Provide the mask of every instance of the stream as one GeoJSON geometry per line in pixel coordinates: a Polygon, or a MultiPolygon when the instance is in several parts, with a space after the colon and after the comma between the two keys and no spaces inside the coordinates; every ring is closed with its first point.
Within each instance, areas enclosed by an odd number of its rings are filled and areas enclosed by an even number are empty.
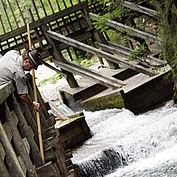
{"type": "Polygon", "coordinates": [[[73,151],[73,157],[72,161],[79,167],[81,173],[81,177],[177,177],[177,106],[175,106],[171,100],[163,106],[140,115],[135,115],[127,109],[110,109],[93,112],[84,111],[85,116],[92,133],[92,138],[86,141],[83,146],[73,151]]]}

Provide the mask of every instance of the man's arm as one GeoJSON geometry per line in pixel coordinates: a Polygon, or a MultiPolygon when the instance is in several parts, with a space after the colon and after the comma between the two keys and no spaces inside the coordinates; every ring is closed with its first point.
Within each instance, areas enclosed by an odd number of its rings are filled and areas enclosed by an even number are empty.
{"type": "Polygon", "coordinates": [[[27,94],[22,94],[18,96],[20,97],[20,99],[30,107],[38,111],[40,111],[40,104],[38,103],[32,102],[30,98],[27,94]]]}

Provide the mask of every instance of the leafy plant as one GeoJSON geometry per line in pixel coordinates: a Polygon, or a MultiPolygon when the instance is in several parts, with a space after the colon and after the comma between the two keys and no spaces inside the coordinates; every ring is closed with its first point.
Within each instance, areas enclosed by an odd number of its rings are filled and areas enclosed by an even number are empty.
{"type": "MultiPolygon", "coordinates": [[[[30,0],[29,1],[25,0],[12,0],[6,1],[8,0],[2,0],[0,3],[0,24],[2,27],[2,23],[3,25],[5,29],[4,30],[1,26],[0,30],[0,34],[3,34],[10,31],[18,28],[18,27],[25,26],[25,23],[32,21],[29,13],[29,9],[31,9],[33,15],[35,20],[39,19],[38,18],[37,12],[39,14],[40,18],[43,18],[44,17],[60,11],[78,3],[78,0],[71,0],[73,1],[68,0],[64,0],[60,1],[56,0],[44,0],[40,1],[40,0],[34,0],[37,10],[36,12],[33,2],[30,0]],[[45,9],[44,11],[43,7],[44,5],[45,9]],[[20,6],[20,10],[19,8],[20,6]],[[15,15],[15,19],[14,17],[15,15]]],[[[81,2],[86,0],[80,0],[81,2]]]]}
{"type": "Polygon", "coordinates": [[[146,46],[145,44],[144,46],[144,42],[143,44],[138,47],[140,48],[137,48],[130,53],[129,58],[131,60],[135,60],[135,59],[147,57],[147,56],[149,53],[149,51],[147,47],[146,46]]]}
{"type": "Polygon", "coordinates": [[[95,60],[91,58],[92,59],[84,58],[80,57],[80,58],[75,59],[76,62],[82,66],[87,67],[89,67],[96,63],[96,60],[95,60]]]}
{"type": "Polygon", "coordinates": [[[51,84],[55,84],[58,80],[62,78],[62,75],[61,75],[57,73],[55,75],[47,79],[45,79],[39,82],[38,87],[45,85],[49,83],[51,84]]]}

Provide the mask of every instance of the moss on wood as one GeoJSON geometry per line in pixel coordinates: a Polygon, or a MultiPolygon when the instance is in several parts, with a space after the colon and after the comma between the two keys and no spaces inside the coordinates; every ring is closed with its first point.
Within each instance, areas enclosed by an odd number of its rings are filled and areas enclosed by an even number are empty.
{"type": "Polygon", "coordinates": [[[116,108],[120,109],[124,107],[124,102],[122,97],[120,93],[119,92],[114,94],[113,94],[100,97],[94,98],[95,99],[90,99],[86,101],[82,102],[82,104],[86,110],[94,111],[106,109],[116,108]]]}

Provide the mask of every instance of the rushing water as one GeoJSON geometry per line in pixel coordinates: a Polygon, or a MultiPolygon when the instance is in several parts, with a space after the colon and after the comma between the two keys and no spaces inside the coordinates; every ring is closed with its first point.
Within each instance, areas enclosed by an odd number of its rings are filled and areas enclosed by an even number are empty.
{"type": "Polygon", "coordinates": [[[140,115],[135,115],[128,110],[124,109],[121,110],[117,109],[111,109],[93,112],[84,112],[88,124],[92,132],[93,137],[85,142],[83,146],[77,149],[73,153],[73,162],[79,166],[83,177],[156,177],[177,177],[177,108],[172,101],[159,108],[140,115]]]}
{"type": "MultiPolygon", "coordinates": [[[[172,101],[159,108],[140,115],[135,115],[127,109],[118,110],[120,109],[114,109],[92,112],[84,112],[88,124],[92,132],[93,137],[85,142],[83,146],[73,151],[73,157],[72,161],[78,166],[81,172],[81,177],[177,177],[177,105],[175,106],[172,101]]],[[[40,88],[40,91],[45,93],[46,97],[51,100],[54,101],[58,99],[57,89],[61,88],[67,84],[65,80],[63,81],[51,86],[50,84],[40,88]]],[[[45,69],[46,76],[48,76],[47,70],[45,69]]]]}

